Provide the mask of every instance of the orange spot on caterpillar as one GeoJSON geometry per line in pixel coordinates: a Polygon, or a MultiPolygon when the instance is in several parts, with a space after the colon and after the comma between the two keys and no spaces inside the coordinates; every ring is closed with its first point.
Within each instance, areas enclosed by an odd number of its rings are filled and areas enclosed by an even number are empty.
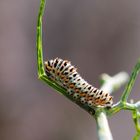
{"type": "Polygon", "coordinates": [[[111,107],[112,103],[113,105],[112,97],[107,93],[92,86],[85,81],[80,75],[77,71],[77,70],[72,64],[71,66],[71,62],[67,60],[63,60],[59,58],[56,58],[56,59],[48,61],[45,62],[46,73],[49,78],[53,80],[61,86],[65,88],[66,90],[74,95],[75,101],[80,101],[85,104],[87,104],[90,106],[98,106],[98,105],[111,107]]]}

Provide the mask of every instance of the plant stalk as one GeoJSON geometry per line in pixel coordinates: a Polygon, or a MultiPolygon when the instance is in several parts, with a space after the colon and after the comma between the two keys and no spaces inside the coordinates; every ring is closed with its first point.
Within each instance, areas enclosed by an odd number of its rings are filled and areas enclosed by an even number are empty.
{"type": "MultiPolygon", "coordinates": [[[[106,114],[104,110],[105,109],[97,111],[97,114],[96,112],[95,116],[97,127],[98,139],[101,140],[113,140],[113,137],[111,132],[109,126],[106,114]]],[[[129,77],[127,73],[123,72],[121,72],[116,75],[112,77],[111,77],[108,75],[107,74],[104,78],[103,76],[104,83],[101,88],[103,90],[110,93],[110,94],[116,90],[118,88],[128,81],[129,77]]]]}

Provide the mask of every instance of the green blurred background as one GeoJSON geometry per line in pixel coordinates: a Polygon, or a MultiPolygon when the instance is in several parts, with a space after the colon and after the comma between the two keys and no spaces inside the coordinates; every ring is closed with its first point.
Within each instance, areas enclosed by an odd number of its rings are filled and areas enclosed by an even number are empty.
{"type": "MultiPolygon", "coordinates": [[[[97,140],[96,129],[96,125],[94,119],[88,114],[76,105],[50,88],[44,83],[37,79],[36,48],[36,23],[39,4],[39,0],[0,0],[0,140],[88,140],[97,140]]],[[[45,12],[43,27],[44,59],[49,59],[57,57],[70,60],[77,67],[80,74],[90,83],[97,87],[100,87],[99,81],[99,77],[103,72],[113,75],[123,70],[130,74],[136,62],[140,56],[140,1],[134,0],[101,1],[95,0],[47,0],[47,8],[45,12]]],[[[129,112],[122,111],[109,119],[109,123],[115,140],[130,140],[135,133],[135,129],[129,112]]],[[[131,98],[135,99],[135,101],[140,100],[140,86],[139,88],[140,78],[136,82],[131,98]]],[[[114,102],[117,102],[124,88],[114,93],[114,102]]]]}

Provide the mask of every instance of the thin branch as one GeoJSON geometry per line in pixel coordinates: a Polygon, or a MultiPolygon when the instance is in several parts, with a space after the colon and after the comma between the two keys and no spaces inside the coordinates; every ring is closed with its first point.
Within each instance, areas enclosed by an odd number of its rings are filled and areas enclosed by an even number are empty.
{"type": "Polygon", "coordinates": [[[36,41],[37,51],[37,56],[38,70],[38,77],[40,78],[41,75],[45,74],[44,66],[43,59],[43,54],[42,45],[43,47],[42,42],[42,19],[44,12],[45,8],[46,0],[41,0],[40,5],[38,16],[37,23],[37,34],[36,39],[37,37],[36,41]]]}
{"type": "Polygon", "coordinates": [[[133,139],[134,140],[139,140],[140,136],[140,126],[139,119],[137,114],[140,112],[136,109],[136,111],[135,109],[132,113],[132,116],[135,126],[137,132],[136,133],[133,139]]]}
{"type": "Polygon", "coordinates": [[[139,101],[135,103],[136,109],[140,109],[140,101],[139,101]]]}
{"type": "Polygon", "coordinates": [[[109,115],[111,115],[118,112],[123,109],[125,110],[129,110],[134,111],[136,109],[140,108],[140,102],[134,103],[136,104],[131,103],[127,103],[127,100],[130,94],[132,89],[137,77],[140,70],[140,60],[139,60],[134,68],[134,69],[130,77],[130,79],[121,97],[120,101],[116,104],[114,104],[112,108],[110,110],[106,110],[106,113],[109,115]]]}
{"type": "Polygon", "coordinates": [[[44,67],[43,54],[43,50],[42,35],[42,22],[45,8],[46,4],[46,0],[41,0],[40,2],[39,13],[38,11],[37,27],[37,39],[36,43],[37,51],[37,59],[38,71],[38,75],[39,79],[43,80],[44,81],[50,86],[56,90],[60,93],[62,94],[66,94],[67,93],[66,90],[61,87],[56,83],[47,77],[45,71],[44,67]]]}
{"type": "Polygon", "coordinates": [[[140,60],[139,60],[134,68],[134,69],[130,77],[130,79],[121,97],[121,101],[124,102],[126,102],[130,94],[132,89],[137,77],[139,72],[140,72],[140,60]]]}
{"type": "Polygon", "coordinates": [[[104,112],[100,112],[98,113],[100,114],[96,115],[95,119],[96,118],[97,129],[98,135],[98,139],[101,140],[113,140],[113,139],[109,126],[107,118],[105,113],[104,112]]]}
{"type": "MultiPolygon", "coordinates": [[[[113,105],[113,106],[110,110],[106,110],[107,115],[112,115],[118,112],[123,109],[123,110],[127,110],[134,111],[137,109],[140,109],[140,101],[139,101],[135,103],[120,102],[118,102],[118,103],[113,105]]],[[[137,114],[139,117],[140,119],[140,113],[137,113],[137,114]]]]}
{"type": "Polygon", "coordinates": [[[115,104],[110,108],[112,109],[106,110],[107,115],[110,116],[113,114],[117,113],[118,112],[122,109],[123,109],[123,104],[120,102],[119,102],[115,104]]]}
{"type": "Polygon", "coordinates": [[[138,110],[134,110],[136,111],[133,111],[132,115],[136,128],[137,131],[140,135],[140,125],[139,120],[137,116],[139,116],[136,114],[140,112],[138,110]]]}
{"type": "Polygon", "coordinates": [[[129,76],[126,72],[121,72],[117,74],[112,77],[107,74],[103,74],[102,73],[101,78],[104,82],[102,83],[104,83],[101,88],[101,89],[107,91],[105,92],[111,93],[118,89],[123,85],[126,84],[127,80],[128,82],[129,76]]]}

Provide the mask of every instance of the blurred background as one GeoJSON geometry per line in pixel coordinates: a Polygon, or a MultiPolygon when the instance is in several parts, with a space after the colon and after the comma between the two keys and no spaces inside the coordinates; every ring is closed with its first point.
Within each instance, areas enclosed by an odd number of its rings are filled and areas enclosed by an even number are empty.
{"type": "MultiPolygon", "coordinates": [[[[49,87],[43,82],[37,79],[36,44],[36,26],[37,14],[39,6],[39,0],[0,0],[0,140],[84,140],[89,139],[93,140],[97,139],[95,120],[86,112],[66,98],[60,95],[55,91],[49,87]]],[[[140,1],[134,0],[101,1],[95,0],[47,0],[47,7],[43,22],[44,59],[49,59],[57,57],[70,60],[77,67],[80,74],[90,83],[97,87],[100,87],[99,76],[103,73],[108,73],[112,76],[121,71],[125,71],[130,74],[135,64],[140,56],[140,1]]],[[[135,130],[131,117],[131,113],[126,111],[122,111],[108,119],[115,140],[129,140],[133,137],[135,130]]],[[[140,76],[139,76],[132,92],[131,96],[135,101],[140,100],[139,90],[140,76]]],[[[114,102],[118,101],[124,88],[124,87],[114,93],[114,102]]]]}

